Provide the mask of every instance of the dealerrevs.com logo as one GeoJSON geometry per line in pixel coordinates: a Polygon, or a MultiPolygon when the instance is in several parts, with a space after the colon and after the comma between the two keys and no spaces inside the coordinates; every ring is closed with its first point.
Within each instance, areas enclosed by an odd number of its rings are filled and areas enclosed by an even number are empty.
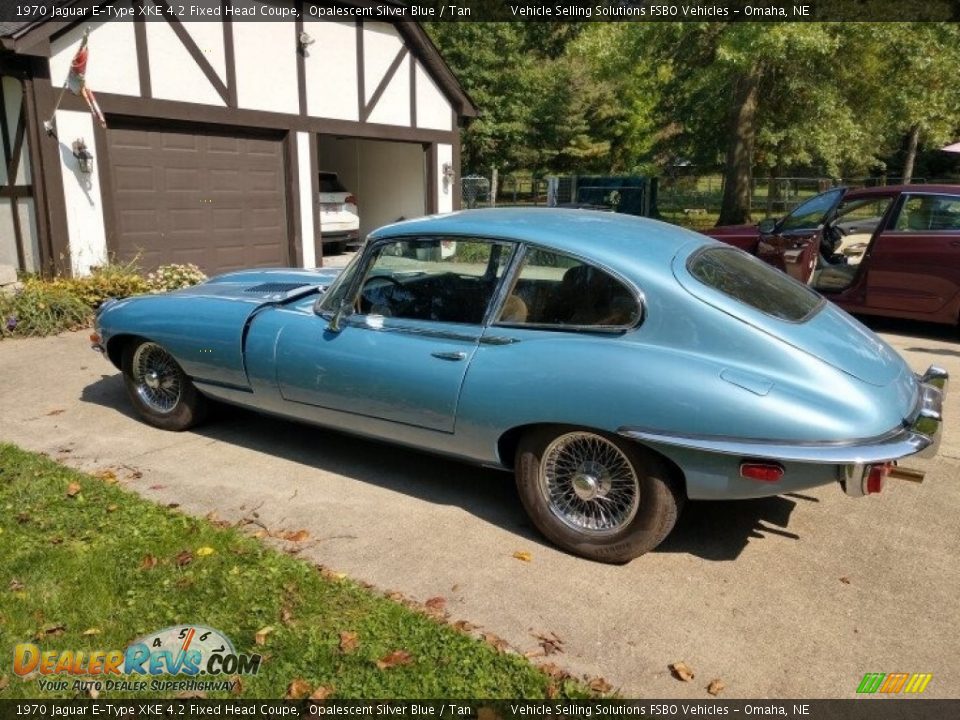
{"type": "Polygon", "coordinates": [[[18,644],[14,650],[13,670],[16,675],[25,678],[36,677],[41,690],[57,691],[86,689],[126,691],[232,690],[237,681],[226,677],[257,674],[262,659],[261,655],[237,653],[230,639],[219,631],[199,625],[169,627],[135,640],[124,649],[92,650],[44,650],[32,643],[18,644]],[[160,676],[185,676],[189,679],[159,679],[160,676]]]}
{"type": "Polygon", "coordinates": [[[932,673],[866,673],[857,688],[857,693],[864,694],[882,693],[887,694],[918,694],[923,693],[933,676],[932,673]]]}

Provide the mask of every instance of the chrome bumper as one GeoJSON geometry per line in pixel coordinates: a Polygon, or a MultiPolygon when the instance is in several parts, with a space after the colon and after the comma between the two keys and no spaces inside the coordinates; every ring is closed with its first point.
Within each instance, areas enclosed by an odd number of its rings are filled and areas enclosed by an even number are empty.
{"type": "Polygon", "coordinates": [[[913,416],[902,425],[879,437],[843,442],[791,442],[749,438],[735,438],[711,435],[685,435],[635,427],[620,427],[617,433],[630,439],[728,455],[781,461],[836,465],[862,466],[899,460],[908,456],[931,457],[936,454],[942,435],[942,406],[949,379],[947,371],[932,365],[922,376],[917,376],[920,386],[920,398],[913,416]]]}
{"type": "Polygon", "coordinates": [[[920,457],[928,458],[936,455],[942,438],[943,422],[942,407],[949,383],[949,375],[947,371],[939,367],[931,365],[922,376],[917,376],[921,386],[921,398],[917,414],[911,426],[912,431],[929,439],[927,445],[918,453],[920,457]]]}

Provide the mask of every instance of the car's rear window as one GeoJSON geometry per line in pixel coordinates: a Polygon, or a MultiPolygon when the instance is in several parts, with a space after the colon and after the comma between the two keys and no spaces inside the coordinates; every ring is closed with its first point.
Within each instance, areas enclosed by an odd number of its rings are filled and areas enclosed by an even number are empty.
{"type": "Polygon", "coordinates": [[[782,272],[735,248],[709,247],[694,254],[688,262],[688,271],[706,286],[713,288],[738,301],[772,316],[793,322],[802,322],[811,316],[824,301],[820,295],[782,272]]]}
{"type": "Polygon", "coordinates": [[[338,176],[334,173],[319,173],[319,192],[327,193],[334,192],[347,192],[346,188],[339,181],[338,176]]]}

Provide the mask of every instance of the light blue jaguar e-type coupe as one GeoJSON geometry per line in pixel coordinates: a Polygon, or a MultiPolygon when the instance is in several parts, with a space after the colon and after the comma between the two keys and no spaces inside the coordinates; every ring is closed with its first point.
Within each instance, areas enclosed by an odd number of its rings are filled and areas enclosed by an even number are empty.
{"type": "Polygon", "coordinates": [[[909,455],[935,452],[947,374],[933,366],[920,377],[880,338],[815,292],[740,250],[661,222],[583,210],[502,209],[467,211],[399,223],[375,231],[345,271],[267,270],[230,273],[182,291],[110,302],[98,314],[93,342],[122,372],[131,401],[144,420],[160,428],[183,431],[201,420],[211,399],[514,471],[523,505],[542,534],[569,551],[600,561],[625,562],[656,547],[672,529],[685,500],[764,497],[836,481],[852,497],[879,492],[887,476],[922,480],[922,473],[895,465],[909,455]]]}

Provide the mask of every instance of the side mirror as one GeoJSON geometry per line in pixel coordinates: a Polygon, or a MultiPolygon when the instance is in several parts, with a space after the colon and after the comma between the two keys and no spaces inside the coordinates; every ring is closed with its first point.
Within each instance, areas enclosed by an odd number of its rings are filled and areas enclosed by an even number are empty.
{"type": "Polygon", "coordinates": [[[343,318],[346,314],[348,309],[351,307],[351,303],[347,299],[342,299],[335,312],[328,323],[327,330],[338,334],[342,328],[341,324],[343,318]]]}
{"type": "Polygon", "coordinates": [[[772,233],[775,229],[778,221],[776,218],[765,218],[759,222],[757,226],[760,233],[763,234],[768,234],[772,233]]]}

